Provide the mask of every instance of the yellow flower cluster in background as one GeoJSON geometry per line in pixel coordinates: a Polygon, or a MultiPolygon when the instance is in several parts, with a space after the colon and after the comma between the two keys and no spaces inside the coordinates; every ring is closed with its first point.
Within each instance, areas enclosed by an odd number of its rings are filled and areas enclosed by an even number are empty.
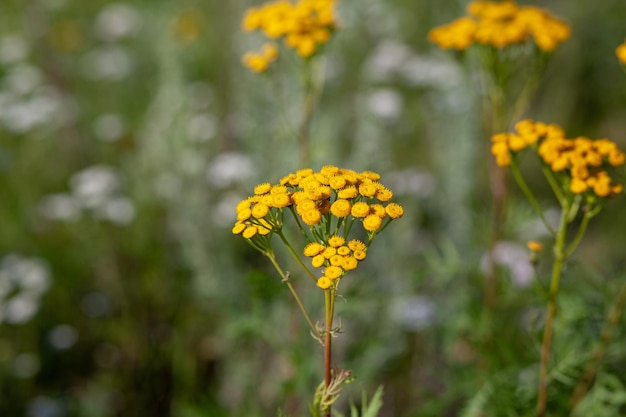
{"type": "MultiPolygon", "coordinates": [[[[308,239],[310,243],[304,248],[304,255],[311,258],[313,267],[324,267],[324,274],[317,285],[325,289],[329,287],[333,281],[343,276],[345,272],[356,268],[357,264],[366,257],[367,248],[376,235],[386,227],[391,221],[402,217],[404,213],[403,206],[390,201],[393,196],[393,192],[380,183],[380,174],[370,171],[358,172],[333,166],[325,166],[317,172],[310,168],[299,170],[284,177],[275,185],[264,183],[256,186],[253,195],[240,202],[236,207],[237,220],[231,232],[250,240],[255,244],[255,239],[267,239],[273,232],[280,233],[284,223],[284,209],[288,209],[295,216],[298,226],[304,231],[303,224],[308,226],[308,239]],[[354,239],[347,241],[354,222],[360,222],[370,241],[366,244],[354,239]]],[[[268,246],[262,242],[257,247],[268,246]]]]}
{"type": "Polygon", "coordinates": [[[445,49],[451,49],[464,50],[475,44],[489,45],[498,48],[503,48],[511,45],[524,43],[532,39],[539,49],[546,51],[553,51],[562,42],[568,39],[571,31],[569,25],[563,21],[553,16],[546,10],[531,6],[519,6],[513,1],[496,2],[484,1],[475,1],[468,4],[467,9],[467,15],[442,26],[437,27],[431,30],[428,36],[430,41],[445,49]]]}
{"type": "Polygon", "coordinates": [[[616,54],[620,62],[626,65],[626,40],[616,48],[616,54]]]}
{"type": "MultiPolygon", "coordinates": [[[[301,0],[294,4],[288,0],[277,0],[258,7],[248,9],[242,22],[243,30],[250,32],[258,30],[271,39],[277,40],[282,38],[286,46],[293,49],[301,56],[305,58],[312,56],[318,48],[329,40],[336,26],[336,21],[333,10],[336,0],[301,0]]],[[[268,57],[264,53],[244,56],[243,63],[256,72],[265,70],[276,57],[276,53],[268,57]]]]}
{"type": "Polygon", "coordinates": [[[243,55],[242,62],[249,68],[255,72],[262,72],[266,70],[271,63],[275,61],[278,55],[278,51],[277,46],[273,43],[265,43],[260,52],[248,52],[243,55]]]}
{"type": "Polygon", "coordinates": [[[569,191],[575,194],[580,194],[590,191],[598,197],[609,197],[623,192],[623,186],[613,182],[606,169],[623,165],[626,160],[625,154],[619,149],[615,143],[607,139],[592,140],[585,137],[578,137],[574,139],[565,138],[563,130],[557,125],[524,120],[517,123],[515,127],[516,133],[499,133],[493,136],[491,150],[499,166],[505,167],[510,165],[512,160],[512,154],[529,147],[535,150],[545,164],[555,173],[567,173],[569,191]]]}

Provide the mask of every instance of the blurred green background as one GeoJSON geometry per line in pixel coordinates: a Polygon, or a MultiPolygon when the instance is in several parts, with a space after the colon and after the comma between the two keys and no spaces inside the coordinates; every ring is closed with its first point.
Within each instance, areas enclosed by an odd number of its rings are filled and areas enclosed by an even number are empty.
{"type": "MultiPolygon", "coordinates": [[[[280,409],[290,416],[303,416],[321,376],[322,354],[285,288],[264,258],[231,232],[235,204],[261,182],[274,182],[298,168],[294,136],[302,99],[297,59],[285,53],[271,74],[254,75],[240,65],[241,54],[262,44],[260,36],[240,32],[240,21],[246,8],[259,3],[246,0],[204,1],[1,0],[0,5],[0,416],[56,417],[163,416],[272,416],[280,409]]],[[[464,13],[465,0],[339,0],[339,29],[323,52],[326,84],[312,127],[312,166],[317,169],[326,164],[379,172],[406,212],[377,239],[364,265],[348,277],[337,313],[343,328],[335,343],[335,361],[356,375],[336,409],[346,412],[349,398],[359,403],[362,390],[370,394],[381,384],[385,388],[383,416],[520,416],[532,409],[545,298],[540,289],[548,277],[550,252],[541,253],[536,282],[524,243],[530,238],[551,244],[538,219],[516,189],[511,189],[504,237],[496,246],[500,293],[493,317],[484,318],[482,261],[490,239],[490,198],[486,178],[488,139],[482,136],[476,79],[449,54],[426,41],[427,31],[464,13]],[[486,403],[490,412],[475,414],[486,403]]],[[[623,0],[569,1],[524,2],[546,7],[572,24],[573,37],[556,51],[528,115],[562,125],[570,136],[608,137],[626,149],[626,77],[613,52],[626,36],[626,4],[623,0]]],[[[552,406],[566,402],[600,332],[604,316],[626,278],[624,197],[618,197],[592,222],[588,235],[566,270],[556,332],[552,406]]],[[[620,320],[597,383],[596,416],[623,416],[626,399],[626,324],[620,320]]],[[[320,291],[294,278],[316,320],[324,314],[320,291]]],[[[531,163],[525,172],[552,215],[557,206],[531,163]]]]}

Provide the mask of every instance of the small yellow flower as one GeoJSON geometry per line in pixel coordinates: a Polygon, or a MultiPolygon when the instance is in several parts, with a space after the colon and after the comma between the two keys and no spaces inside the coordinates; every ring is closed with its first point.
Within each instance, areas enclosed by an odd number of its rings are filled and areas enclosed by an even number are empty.
{"type": "Polygon", "coordinates": [[[252,216],[258,219],[264,218],[269,212],[269,207],[266,205],[262,203],[258,203],[252,208],[251,212],[252,216]]]}
{"type": "Polygon", "coordinates": [[[363,221],[363,225],[364,229],[370,232],[374,232],[378,230],[382,225],[382,220],[380,216],[373,214],[369,214],[371,215],[366,216],[363,221]]]}
{"type": "Polygon", "coordinates": [[[243,221],[248,220],[251,216],[252,218],[252,213],[251,209],[247,208],[245,209],[243,209],[237,212],[237,220],[239,221],[243,221]]]}
{"type": "Polygon", "coordinates": [[[527,242],[527,246],[530,251],[535,252],[539,252],[543,249],[543,245],[539,242],[535,241],[533,241],[532,240],[527,242]]]}
{"type": "Polygon", "coordinates": [[[341,267],[346,271],[350,271],[356,269],[358,265],[358,262],[356,258],[352,256],[347,256],[342,258],[342,262],[341,267]]]}
{"type": "Polygon", "coordinates": [[[323,254],[324,258],[329,259],[337,253],[337,249],[333,247],[326,247],[322,254],[323,254]]]}
{"type": "Polygon", "coordinates": [[[337,254],[342,256],[346,256],[351,254],[351,251],[349,247],[347,246],[341,246],[337,248],[337,254]]]}
{"type": "Polygon", "coordinates": [[[332,280],[340,278],[343,274],[343,270],[341,267],[332,265],[327,267],[324,270],[324,276],[332,280]]]}
{"type": "Polygon", "coordinates": [[[243,230],[242,236],[247,239],[250,239],[256,235],[258,231],[257,227],[253,225],[248,225],[244,231],[243,230]]]}
{"type": "Polygon", "coordinates": [[[331,286],[332,282],[328,277],[324,276],[317,280],[317,286],[325,290],[329,288],[331,286]]]}
{"type": "Polygon", "coordinates": [[[361,261],[365,259],[366,257],[367,256],[365,251],[363,250],[356,250],[353,252],[353,256],[356,260],[361,261]]]}
{"type": "Polygon", "coordinates": [[[376,185],[372,182],[367,182],[362,184],[361,184],[358,189],[360,194],[365,197],[372,197],[376,194],[377,190],[377,189],[376,185]]]}
{"type": "Polygon", "coordinates": [[[344,245],[346,239],[341,236],[334,235],[329,238],[328,241],[329,246],[333,248],[338,248],[344,245]]]}
{"type": "Polygon", "coordinates": [[[385,208],[385,210],[388,216],[392,219],[397,219],[402,217],[404,213],[403,207],[400,205],[396,203],[389,203],[385,208]]]}
{"type": "Polygon", "coordinates": [[[287,194],[273,194],[271,199],[271,203],[272,207],[281,208],[288,207],[291,203],[291,199],[289,195],[287,194]]]}
{"type": "Polygon", "coordinates": [[[363,218],[368,215],[369,215],[370,211],[370,208],[368,204],[364,202],[357,202],[352,206],[351,211],[352,216],[359,218],[363,218]]]}
{"type": "Polygon", "coordinates": [[[346,217],[350,215],[352,206],[349,200],[342,199],[338,199],[332,204],[330,209],[331,213],[337,217],[346,217]]]}
{"type": "Polygon", "coordinates": [[[232,229],[232,233],[237,235],[242,233],[245,230],[246,226],[245,224],[241,222],[237,222],[233,227],[232,229]]]}
{"type": "Polygon", "coordinates": [[[353,239],[348,242],[348,246],[353,252],[360,251],[365,251],[367,247],[362,241],[355,239],[353,239]]]}
{"type": "Polygon", "coordinates": [[[329,258],[329,262],[331,266],[342,266],[343,260],[344,257],[340,255],[336,254],[337,255],[334,255],[329,258]]]}
{"type": "Polygon", "coordinates": [[[326,261],[326,258],[321,254],[317,254],[319,255],[316,255],[312,258],[311,263],[314,268],[318,268],[322,266],[323,266],[326,261]]]}
{"type": "Polygon", "coordinates": [[[306,245],[303,251],[304,255],[308,257],[312,257],[317,255],[321,253],[325,248],[325,246],[321,244],[316,242],[313,242],[306,245]]]}
{"type": "Polygon", "coordinates": [[[321,213],[317,208],[313,208],[302,213],[302,221],[306,224],[310,226],[313,226],[317,224],[321,221],[322,214],[321,213]]]}
{"type": "Polygon", "coordinates": [[[270,184],[266,182],[258,185],[255,187],[254,188],[254,194],[257,195],[262,195],[268,193],[271,189],[272,188],[270,184]]]}
{"type": "Polygon", "coordinates": [[[353,185],[351,185],[339,190],[337,194],[339,198],[344,199],[350,199],[354,198],[358,195],[358,191],[356,187],[353,185]]]}

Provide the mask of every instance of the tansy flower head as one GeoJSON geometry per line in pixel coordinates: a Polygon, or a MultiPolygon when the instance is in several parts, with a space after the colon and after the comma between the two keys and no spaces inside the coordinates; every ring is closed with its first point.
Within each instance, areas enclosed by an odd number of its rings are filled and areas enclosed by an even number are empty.
{"type": "Polygon", "coordinates": [[[467,5],[467,15],[430,31],[428,37],[430,41],[445,49],[465,50],[474,44],[488,45],[497,48],[502,48],[512,45],[533,41],[538,48],[544,51],[552,51],[562,42],[570,37],[570,25],[551,15],[548,11],[532,6],[519,6],[513,1],[496,2],[492,1],[473,1],[467,5]]]}
{"type": "MultiPolygon", "coordinates": [[[[366,252],[376,235],[390,223],[403,215],[403,207],[391,201],[393,192],[380,183],[380,174],[370,171],[358,172],[333,166],[326,166],[317,172],[309,168],[299,170],[283,177],[277,186],[265,181],[254,188],[254,194],[238,203],[236,207],[237,220],[231,231],[247,240],[257,249],[270,256],[272,249],[270,242],[274,234],[278,234],[284,242],[287,237],[280,232],[286,223],[285,215],[291,213],[294,217],[294,223],[310,242],[302,249],[302,253],[311,260],[311,267],[324,269],[324,276],[317,280],[318,286],[325,289],[342,279],[346,271],[354,270],[366,257],[366,252]],[[348,238],[356,219],[368,236],[367,244],[355,239],[348,238]]],[[[602,149],[607,156],[615,150],[604,142],[602,149]]],[[[598,188],[602,187],[602,180],[598,179],[598,188]]],[[[615,162],[620,158],[613,156],[615,162]]]]}
{"type": "MultiPolygon", "coordinates": [[[[285,0],[277,0],[247,10],[242,22],[242,29],[247,32],[259,30],[268,38],[276,40],[282,39],[284,44],[295,51],[304,58],[312,56],[318,49],[322,45],[328,41],[336,27],[336,20],[334,16],[334,10],[335,0],[301,0],[295,3],[285,0]]],[[[278,50],[274,44],[266,44],[260,53],[248,53],[244,55],[243,63],[255,72],[265,71],[278,55],[278,50]]]]}
{"type": "Polygon", "coordinates": [[[562,182],[564,190],[573,194],[585,194],[601,198],[610,197],[622,192],[622,185],[614,182],[607,171],[611,168],[624,165],[626,161],[626,155],[619,149],[615,143],[607,139],[594,140],[584,137],[577,137],[573,139],[564,138],[563,129],[558,126],[525,120],[516,124],[517,133],[497,133],[492,138],[492,152],[499,166],[509,166],[512,162],[512,155],[530,148],[534,150],[548,168],[555,173],[562,182]]]}

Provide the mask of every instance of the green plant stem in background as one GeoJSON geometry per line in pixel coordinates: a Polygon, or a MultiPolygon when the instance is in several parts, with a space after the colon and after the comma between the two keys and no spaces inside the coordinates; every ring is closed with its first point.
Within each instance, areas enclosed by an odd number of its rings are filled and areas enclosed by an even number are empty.
{"type": "Polygon", "coordinates": [[[541,357],[536,417],[542,417],[546,414],[547,400],[548,378],[548,367],[551,349],[551,345],[553,336],[553,323],[556,312],[556,304],[563,264],[566,258],[564,250],[566,239],[569,210],[569,205],[565,205],[562,209],[554,247],[554,260],[549,291],[549,295],[546,320],[541,349],[541,357]]]}
{"type": "Polygon", "coordinates": [[[600,338],[595,347],[591,361],[585,369],[582,377],[575,389],[571,401],[571,416],[580,402],[588,392],[593,382],[606,355],[606,351],[614,335],[614,330],[623,314],[626,307],[626,281],[624,281],[616,298],[614,303],[607,316],[603,327],[600,334],[600,338]]]}
{"type": "Polygon", "coordinates": [[[299,167],[310,166],[311,151],[310,140],[311,127],[314,114],[324,85],[323,62],[321,57],[316,57],[306,63],[306,68],[304,77],[305,95],[300,126],[298,132],[298,137],[299,167]]]}
{"type": "Polygon", "coordinates": [[[524,194],[540,217],[549,232],[555,237],[556,232],[546,219],[543,211],[537,199],[528,186],[521,173],[516,159],[514,157],[511,163],[511,170],[514,178],[516,182],[524,194]]]}

